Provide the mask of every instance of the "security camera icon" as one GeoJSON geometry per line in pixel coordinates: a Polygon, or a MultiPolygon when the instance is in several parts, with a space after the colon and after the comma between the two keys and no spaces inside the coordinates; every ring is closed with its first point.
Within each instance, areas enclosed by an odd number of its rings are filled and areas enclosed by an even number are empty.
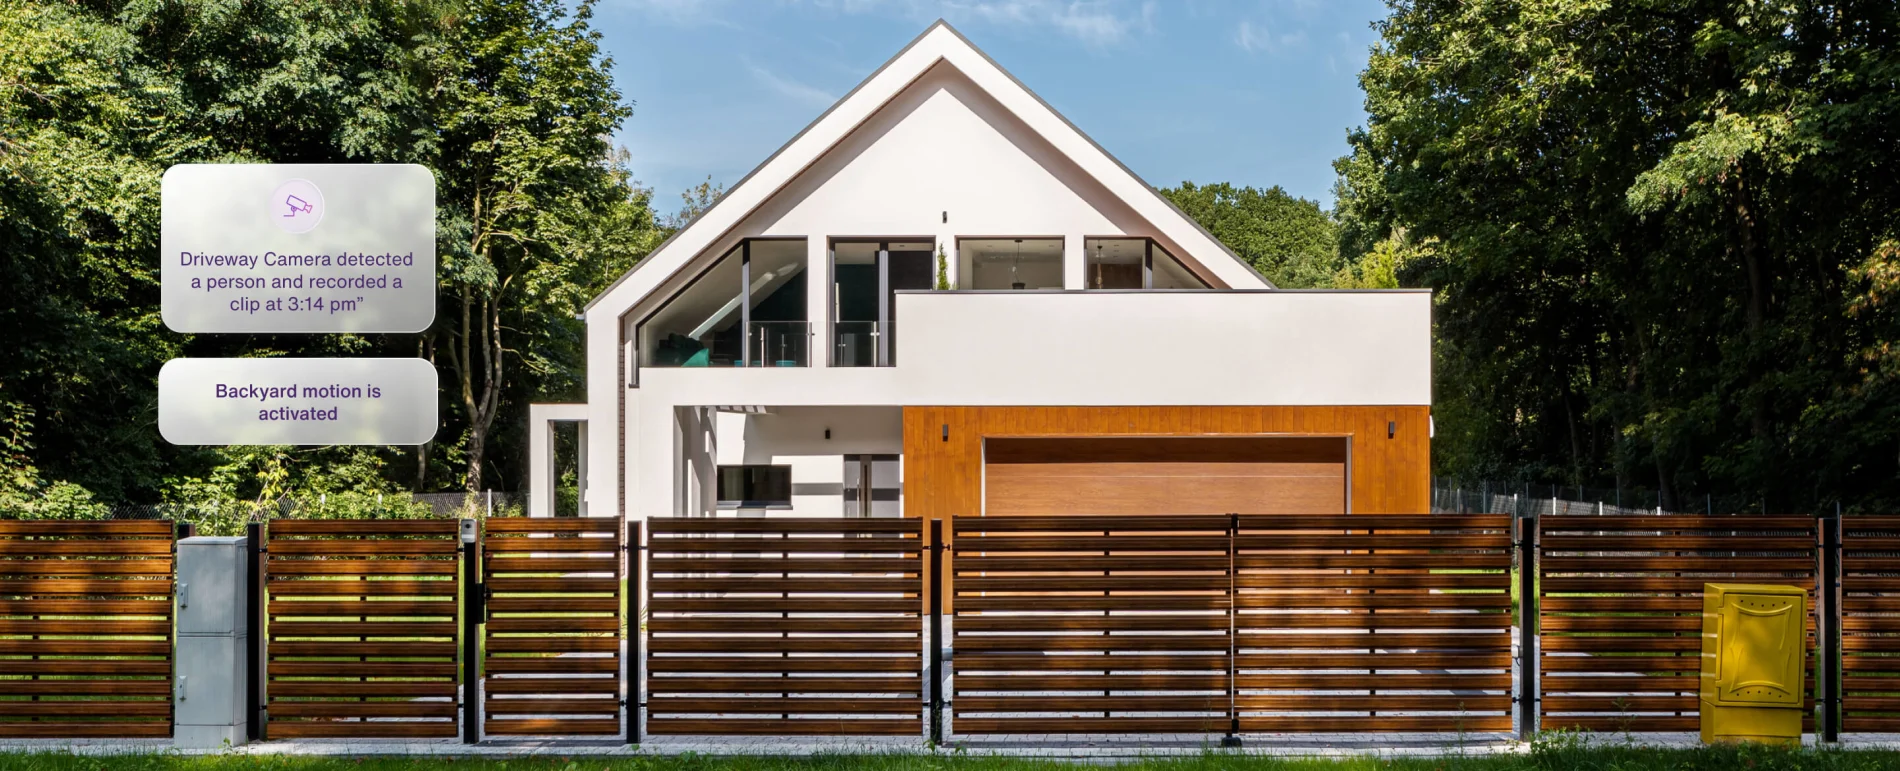
{"type": "Polygon", "coordinates": [[[273,191],[269,200],[273,217],[278,227],[288,233],[297,234],[308,232],[316,227],[323,218],[325,209],[323,195],[314,183],[304,179],[291,179],[283,182],[273,191]]]}

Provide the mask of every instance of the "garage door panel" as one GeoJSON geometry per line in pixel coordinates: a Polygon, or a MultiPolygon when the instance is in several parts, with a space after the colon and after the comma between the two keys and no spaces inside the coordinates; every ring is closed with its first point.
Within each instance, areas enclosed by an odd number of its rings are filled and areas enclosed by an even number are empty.
{"type": "Polygon", "coordinates": [[[988,442],[985,487],[986,513],[992,516],[1086,514],[1101,515],[1254,513],[1265,514],[1324,514],[1345,512],[1345,441],[1337,438],[1133,438],[992,439],[988,442]]]}
{"type": "Polygon", "coordinates": [[[1047,479],[1017,479],[991,483],[989,515],[1105,514],[1213,514],[1228,513],[1297,514],[1338,512],[1343,510],[1343,483],[1340,477],[1230,477],[1208,478],[1159,477],[1129,478],[1091,478],[1066,477],[1047,479]]]}
{"type": "Polygon", "coordinates": [[[1338,480],[1343,479],[1342,465],[1335,463],[1162,462],[1135,463],[1129,462],[1107,462],[1103,463],[1047,463],[993,464],[989,466],[990,479],[1053,479],[1058,478],[1153,477],[1212,478],[1233,477],[1260,478],[1320,478],[1338,480]]]}
{"type": "Polygon", "coordinates": [[[985,446],[986,461],[992,464],[1171,462],[1323,463],[1344,465],[1347,453],[1345,439],[1338,437],[1040,437],[1036,438],[991,438],[985,446]]]}

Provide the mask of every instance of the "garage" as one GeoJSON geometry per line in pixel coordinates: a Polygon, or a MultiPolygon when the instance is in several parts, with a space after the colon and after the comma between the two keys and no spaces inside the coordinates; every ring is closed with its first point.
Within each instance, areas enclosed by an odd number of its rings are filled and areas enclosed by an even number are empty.
{"type": "Polygon", "coordinates": [[[1345,437],[1151,437],[989,438],[984,441],[984,507],[987,516],[1091,514],[1334,514],[1346,512],[1348,446],[1345,437]]]}

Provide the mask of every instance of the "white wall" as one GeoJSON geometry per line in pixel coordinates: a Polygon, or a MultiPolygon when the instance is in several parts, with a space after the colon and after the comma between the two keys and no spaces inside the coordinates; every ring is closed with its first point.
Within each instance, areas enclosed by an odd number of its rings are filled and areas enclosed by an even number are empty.
{"type": "Polygon", "coordinates": [[[1425,405],[1431,404],[1431,295],[1426,292],[1185,292],[906,293],[897,300],[904,326],[895,340],[899,388],[911,404],[1007,405],[1425,405]]]}

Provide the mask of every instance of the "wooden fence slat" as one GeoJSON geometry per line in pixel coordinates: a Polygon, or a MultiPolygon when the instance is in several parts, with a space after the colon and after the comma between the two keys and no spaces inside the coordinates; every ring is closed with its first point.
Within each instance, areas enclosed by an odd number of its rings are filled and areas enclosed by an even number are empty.
{"type": "Polygon", "coordinates": [[[458,521],[450,519],[425,520],[273,520],[267,525],[265,687],[270,738],[453,738],[456,734],[458,601],[458,521]]]}
{"type": "Polygon", "coordinates": [[[885,734],[921,731],[922,699],[923,592],[922,525],[918,519],[858,520],[806,518],[729,519],[649,520],[651,567],[647,654],[650,733],[657,735],[729,734],[734,735],[885,734]]]}
{"type": "Polygon", "coordinates": [[[0,738],[52,739],[169,737],[172,731],[172,593],[174,573],[174,522],[165,521],[0,521],[0,636],[0,655],[31,658],[0,658],[0,728],[0,738]]]}
{"type": "Polygon", "coordinates": [[[485,522],[482,544],[482,574],[491,594],[486,606],[484,671],[489,674],[484,687],[484,734],[581,736],[619,733],[619,701],[610,697],[620,692],[621,599],[624,521],[620,519],[491,518],[485,522]],[[598,694],[607,698],[574,698],[578,694],[598,694]]]}
{"type": "Polygon", "coordinates": [[[1549,516],[1540,518],[1540,616],[1541,724],[1544,729],[1570,727],[1591,730],[1693,730],[1697,729],[1703,589],[1708,582],[1791,584],[1812,590],[1816,584],[1818,528],[1813,518],[1662,515],[1658,516],[1549,516]]]}

